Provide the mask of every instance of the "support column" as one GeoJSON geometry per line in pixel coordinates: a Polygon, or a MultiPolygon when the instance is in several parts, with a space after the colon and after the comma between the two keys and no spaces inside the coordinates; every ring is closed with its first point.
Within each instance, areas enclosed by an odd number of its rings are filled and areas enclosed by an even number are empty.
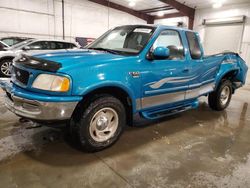
{"type": "Polygon", "coordinates": [[[189,17],[188,20],[188,29],[193,30],[194,20],[194,18],[189,17]]]}

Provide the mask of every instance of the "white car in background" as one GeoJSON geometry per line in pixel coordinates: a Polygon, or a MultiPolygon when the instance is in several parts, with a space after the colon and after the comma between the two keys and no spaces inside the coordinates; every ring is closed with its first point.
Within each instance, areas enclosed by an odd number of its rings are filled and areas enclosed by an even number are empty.
{"type": "Polygon", "coordinates": [[[55,50],[66,49],[71,49],[80,48],[78,44],[72,42],[68,42],[60,40],[54,40],[48,39],[50,40],[40,39],[29,39],[5,49],[2,51],[0,51],[0,77],[10,77],[11,75],[11,68],[13,59],[19,54],[23,52],[28,53],[39,52],[55,50]]]}
{"type": "Polygon", "coordinates": [[[8,47],[9,49],[9,46],[3,42],[1,40],[0,43],[0,51],[3,51],[7,49],[8,47]]]}
{"type": "Polygon", "coordinates": [[[33,39],[32,38],[24,37],[10,36],[6,37],[4,37],[0,38],[0,42],[1,41],[6,44],[10,47],[14,45],[29,39],[33,39]]]}

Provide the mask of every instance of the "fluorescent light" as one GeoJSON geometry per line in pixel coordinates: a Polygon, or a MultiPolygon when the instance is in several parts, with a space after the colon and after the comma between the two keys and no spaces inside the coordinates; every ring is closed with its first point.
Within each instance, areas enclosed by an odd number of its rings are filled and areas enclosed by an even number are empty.
{"type": "Polygon", "coordinates": [[[161,11],[156,14],[160,17],[164,16],[164,12],[161,11]]]}
{"type": "Polygon", "coordinates": [[[213,8],[218,8],[222,7],[222,2],[218,2],[213,4],[213,8]]]}
{"type": "Polygon", "coordinates": [[[130,7],[133,7],[137,4],[133,1],[130,1],[129,4],[130,7]]]}
{"type": "Polygon", "coordinates": [[[213,8],[219,8],[223,6],[223,4],[227,1],[225,0],[213,0],[213,8]]]}

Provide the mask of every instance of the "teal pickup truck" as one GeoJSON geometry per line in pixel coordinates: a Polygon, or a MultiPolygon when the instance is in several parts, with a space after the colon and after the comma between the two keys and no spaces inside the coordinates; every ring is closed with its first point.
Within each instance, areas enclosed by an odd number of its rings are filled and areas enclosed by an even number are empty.
{"type": "Polygon", "coordinates": [[[31,56],[23,55],[15,58],[13,65],[11,83],[1,83],[6,93],[5,102],[8,109],[17,115],[37,122],[50,123],[61,121],[69,122],[73,138],[77,138],[82,147],[89,151],[99,151],[115,143],[121,134],[126,124],[132,124],[133,115],[137,113],[148,119],[156,119],[198,107],[198,97],[207,96],[209,105],[213,110],[224,110],[229,104],[232,96],[238,88],[244,85],[248,68],[240,56],[232,52],[221,53],[210,56],[205,56],[197,33],[189,30],[164,26],[138,25],[125,25],[110,30],[84,49],[80,50],[62,50],[53,52],[36,54],[31,56]]]}

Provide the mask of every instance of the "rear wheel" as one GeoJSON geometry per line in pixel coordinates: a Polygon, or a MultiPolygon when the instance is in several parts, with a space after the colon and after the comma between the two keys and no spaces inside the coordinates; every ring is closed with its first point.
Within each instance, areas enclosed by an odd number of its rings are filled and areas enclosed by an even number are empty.
{"type": "Polygon", "coordinates": [[[5,60],[1,60],[0,63],[0,77],[10,77],[11,75],[12,59],[3,59],[5,60]]]}
{"type": "Polygon", "coordinates": [[[209,94],[208,100],[209,104],[209,105],[212,109],[217,111],[221,111],[228,107],[228,106],[230,103],[232,95],[232,84],[230,80],[223,80],[219,86],[218,86],[217,90],[209,94]]]}
{"type": "Polygon", "coordinates": [[[105,96],[101,96],[91,101],[89,105],[86,106],[83,110],[81,114],[81,118],[77,120],[74,124],[75,124],[74,135],[76,135],[79,141],[81,147],[85,150],[92,152],[99,151],[108,147],[115,143],[118,139],[121,134],[126,123],[126,112],[123,104],[116,98],[112,96],[106,95],[105,96]]]}

